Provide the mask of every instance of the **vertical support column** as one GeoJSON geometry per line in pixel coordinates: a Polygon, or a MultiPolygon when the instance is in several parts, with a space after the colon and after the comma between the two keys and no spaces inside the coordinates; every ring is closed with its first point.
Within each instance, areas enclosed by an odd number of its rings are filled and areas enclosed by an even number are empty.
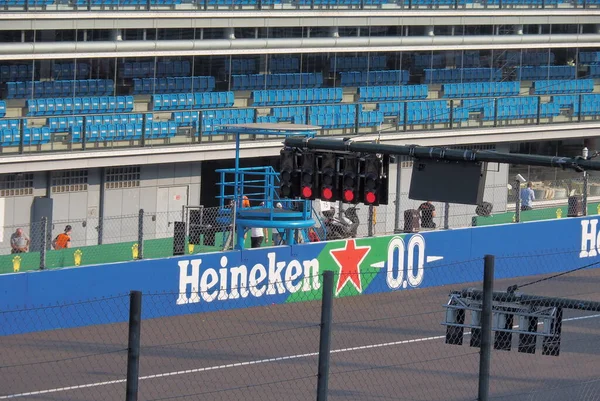
{"type": "Polygon", "coordinates": [[[141,321],[142,293],[139,291],[131,291],[130,296],[129,326],[128,349],[127,371],[126,392],[126,401],[137,401],[138,397],[139,364],[140,352],[141,321]]]}
{"type": "Polygon", "coordinates": [[[395,208],[394,233],[400,233],[401,231],[400,225],[401,205],[401,156],[397,155],[396,158],[396,185],[395,208]]]}
{"type": "Polygon", "coordinates": [[[144,210],[140,208],[139,212],[138,221],[138,259],[143,259],[144,257],[144,210]]]}
{"type": "Polygon", "coordinates": [[[520,222],[521,202],[521,183],[518,179],[514,181],[516,182],[514,187],[516,191],[516,195],[515,214],[515,221],[516,223],[520,222]]]}
{"type": "Polygon", "coordinates": [[[100,182],[99,195],[98,218],[98,224],[97,228],[98,234],[98,245],[101,245],[103,242],[103,237],[104,215],[105,193],[106,175],[106,170],[103,166],[100,170],[100,182]]]}
{"type": "Polygon", "coordinates": [[[448,230],[449,228],[449,218],[450,204],[447,202],[445,202],[444,207],[444,229],[448,230]]]}
{"type": "Polygon", "coordinates": [[[492,310],[494,274],[494,268],[495,260],[493,255],[484,255],[483,297],[481,321],[481,342],[480,353],[479,376],[478,401],[488,401],[489,393],[489,383],[492,340],[492,310]]]}
{"type": "Polygon", "coordinates": [[[46,254],[48,242],[48,220],[46,216],[41,217],[41,228],[42,234],[41,238],[40,257],[40,264],[39,269],[41,270],[45,269],[46,258],[46,254]]]}
{"type": "Polygon", "coordinates": [[[330,359],[332,314],[333,308],[333,271],[325,271],[323,274],[323,282],[322,305],[321,311],[320,342],[318,368],[317,401],[326,401],[328,394],[329,365],[330,359]]]}
{"type": "MultiPolygon", "coordinates": [[[[588,197],[588,173],[584,169],[583,176],[582,201],[583,212],[583,216],[587,216],[588,215],[587,211],[588,197]]],[[[587,147],[584,147],[582,151],[582,158],[587,159],[589,155],[589,151],[587,147]]]]}
{"type": "Polygon", "coordinates": [[[369,205],[368,216],[368,237],[373,237],[374,233],[374,207],[373,205],[369,205]]]}

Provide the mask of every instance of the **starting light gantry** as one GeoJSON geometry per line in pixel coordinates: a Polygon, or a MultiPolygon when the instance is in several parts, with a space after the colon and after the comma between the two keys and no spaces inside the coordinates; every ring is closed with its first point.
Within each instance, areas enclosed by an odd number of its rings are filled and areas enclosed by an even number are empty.
{"type": "Polygon", "coordinates": [[[298,148],[286,147],[280,151],[280,192],[282,197],[289,198],[299,198],[307,200],[319,199],[330,202],[339,201],[350,204],[362,203],[371,206],[386,205],[388,201],[390,156],[365,153],[354,153],[320,151],[298,148]]]}

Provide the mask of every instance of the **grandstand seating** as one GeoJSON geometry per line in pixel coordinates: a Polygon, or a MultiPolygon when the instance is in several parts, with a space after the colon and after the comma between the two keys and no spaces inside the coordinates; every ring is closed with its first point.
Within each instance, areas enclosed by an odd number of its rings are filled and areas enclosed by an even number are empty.
{"type": "Polygon", "coordinates": [[[84,116],[67,116],[65,117],[49,117],[47,120],[47,125],[51,132],[68,132],[71,127],[83,126],[84,122],[84,116]]]}
{"type": "MultiPolygon", "coordinates": [[[[539,66],[550,65],[554,64],[555,60],[555,56],[553,53],[543,52],[506,52],[506,65],[509,66],[539,66]]],[[[525,0],[528,1],[538,1],[536,0],[525,0]]]]}
{"type": "Polygon", "coordinates": [[[351,71],[372,70],[385,70],[387,63],[387,56],[369,56],[371,57],[364,56],[352,57],[344,56],[342,57],[336,57],[330,58],[330,71],[333,72],[351,71]]]}
{"type": "Polygon", "coordinates": [[[121,112],[128,112],[133,110],[134,104],[133,96],[107,96],[103,97],[48,98],[34,99],[29,99],[26,103],[29,116],[47,116],[70,114],[91,114],[121,112]]]}
{"type": "Polygon", "coordinates": [[[589,68],[588,72],[588,76],[591,78],[600,78],[600,65],[590,65],[589,68]]]}
{"type": "Polygon", "coordinates": [[[214,76],[198,76],[194,77],[183,77],[149,78],[133,78],[133,94],[174,93],[210,91],[214,90],[216,84],[214,76]]]}
{"type": "MultiPolygon", "coordinates": [[[[123,140],[137,140],[142,137],[143,129],[143,124],[103,124],[101,125],[74,126],[70,128],[71,143],[81,143],[85,137],[86,142],[97,142],[123,140]]],[[[147,125],[149,131],[150,131],[149,135],[152,134],[152,125],[147,125]]],[[[167,136],[169,135],[168,126],[167,124],[167,136]]],[[[153,139],[149,136],[148,135],[148,139],[153,139]]],[[[176,128],[175,126],[174,132],[176,132],[176,128]]]]}
{"type": "Polygon", "coordinates": [[[109,115],[98,115],[86,116],[84,124],[86,125],[98,125],[121,124],[144,124],[144,114],[111,114],[109,115]]]}
{"type": "Polygon", "coordinates": [[[7,82],[7,98],[11,99],[13,98],[22,99],[32,97],[47,97],[86,96],[108,96],[114,93],[114,84],[113,80],[105,79],[97,79],[92,80],[70,80],[48,81],[7,82]]]}
{"type": "Polygon", "coordinates": [[[371,102],[399,100],[411,100],[426,99],[428,95],[428,85],[410,85],[406,86],[380,86],[358,87],[359,101],[371,102]]]}
{"type": "Polygon", "coordinates": [[[258,68],[257,63],[255,59],[233,59],[229,62],[225,62],[225,73],[230,74],[228,73],[235,74],[253,74],[257,72],[258,68]]]}
{"type": "Polygon", "coordinates": [[[594,52],[580,52],[579,55],[579,60],[580,64],[600,64],[600,52],[596,51],[594,52]]]}
{"type": "Polygon", "coordinates": [[[85,63],[64,63],[60,64],[52,64],[52,74],[53,78],[57,80],[62,79],[62,80],[73,79],[84,79],[88,77],[90,73],[90,68],[89,64],[85,63]]]}
{"type": "Polygon", "coordinates": [[[595,116],[600,115],[600,95],[596,94],[585,94],[581,95],[573,95],[553,96],[552,101],[556,103],[557,102],[563,106],[571,107],[574,115],[589,116],[595,116]]]}
{"type": "Polygon", "coordinates": [[[182,93],[176,94],[154,95],[152,97],[152,102],[153,110],[157,111],[164,110],[179,110],[195,108],[215,108],[232,107],[234,103],[234,92],[205,92],[203,93],[182,93]]]}
{"type": "Polygon", "coordinates": [[[341,5],[339,4],[348,5],[362,5],[360,4],[369,5],[377,5],[386,4],[388,0],[345,0],[342,2],[339,0],[296,0],[295,3],[299,5],[304,6],[313,4],[317,6],[321,5],[330,6],[341,5]]]}
{"type": "Polygon", "coordinates": [[[454,58],[454,64],[459,68],[475,68],[480,66],[481,62],[481,58],[479,52],[475,51],[476,52],[465,52],[461,54],[456,54],[454,58]]]}
{"type": "Polygon", "coordinates": [[[483,112],[483,109],[487,107],[494,107],[494,99],[487,98],[485,99],[466,99],[462,100],[462,107],[471,111],[478,111],[483,112]]]}
{"type": "Polygon", "coordinates": [[[257,74],[239,75],[235,74],[231,76],[231,90],[249,90],[272,89],[282,89],[298,87],[313,88],[321,87],[323,83],[323,75],[320,73],[283,73],[279,74],[257,74]]]}
{"type": "Polygon", "coordinates": [[[5,147],[14,146],[18,146],[20,143],[20,129],[14,129],[6,128],[4,129],[0,128],[0,132],[2,143],[1,141],[1,146],[5,147]]]}
{"type": "Polygon", "coordinates": [[[309,108],[308,124],[319,126],[325,129],[332,129],[353,128],[356,123],[356,105],[337,105],[333,106],[314,106],[309,108]]]}
{"type": "Polygon", "coordinates": [[[498,81],[502,80],[502,72],[500,69],[484,68],[457,68],[455,69],[425,69],[425,83],[458,83],[466,81],[475,82],[498,81]]]}
{"type": "Polygon", "coordinates": [[[582,79],[580,80],[554,80],[534,81],[532,89],[533,93],[538,95],[557,94],[582,93],[588,93],[593,92],[594,87],[594,83],[593,79],[582,79]]]}
{"type": "Polygon", "coordinates": [[[279,121],[293,121],[295,117],[306,117],[307,107],[303,106],[296,106],[294,107],[284,107],[272,108],[270,115],[274,117],[279,121]]]}
{"type": "Polygon", "coordinates": [[[310,89],[268,90],[252,91],[253,106],[258,106],[304,104],[333,103],[342,101],[343,93],[342,88],[314,88],[310,89]]]}
{"type": "Polygon", "coordinates": [[[157,77],[178,77],[191,75],[191,65],[189,61],[160,61],[155,64],[154,62],[126,62],[119,66],[118,70],[121,75],[121,78],[132,78],[157,77]]]}
{"type": "Polygon", "coordinates": [[[220,126],[232,124],[246,124],[255,122],[255,109],[232,109],[230,110],[220,110],[208,111],[202,114],[201,127],[203,134],[220,134],[220,126]]]}
{"type": "Polygon", "coordinates": [[[442,86],[443,96],[449,98],[478,97],[507,96],[515,96],[519,94],[520,90],[520,82],[478,82],[476,83],[443,84],[442,86]]]}
{"type": "Polygon", "coordinates": [[[16,119],[6,119],[4,120],[0,120],[0,129],[15,129],[19,130],[20,128],[20,120],[16,119]]]}
{"type": "Polygon", "coordinates": [[[45,144],[50,142],[51,137],[51,133],[49,127],[34,127],[30,128],[25,128],[23,131],[23,145],[40,145],[45,144]]]}
{"type": "Polygon", "coordinates": [[[516,67],[515,70],[517,76],[517,80],[537,80],[552,79],[550,80],[563,79],[569,80],[576,78],[576,70],[574,66],[537,66],[535,67],[516,67]]]}
{"type": "Polygon", "coordinates": [[[285,57],[283,58],[273,57],[268,60],[269,71],[272,73],[287,73],[296,72],[300,70],[300,59],[297,57],[285,57]]]}
{"type": "Polygon", "coordinates": [[[437,54],[433,55],[415,55],[413,61],[415,68],[444,68],[446,65],[446,60],[445,55],[437,54]]]}
{"type": "Polygon", "coordinates": [[[376,110],[374,111],[360,111],[358,115],[358,123],[360,127],[370,127],[377,126],[381,125],[384,121],[384,114],[380,111],[376,110]]]}
{"type": "Polygon", "coordinates": [[[391,85],[406,84],[409,80],[409,72],[406,70],[390,70],[376,71],[370,70],[372,71],[348,71],[339,73],[341,86],[350,86],[377,85],[391,85]]]}
{"type": "Polygon", "coordinates": [[[483,120],[494,120],[494,118],[500,120],[523,119],[537,118],[538,110],[539,97],[514,97],[512,98],[501,98],[497,100],[497,107],[496,116],[495,114],[493,105],[486,105],[483,110],[483,120]]]}
{"type": "Polygon", "coordinates": [[[0,118],[4,117],[6,114],[6,102],[0,100],[0,118]]]}
{"type": "Polygon", "coordinates": [[[28,64],[24,65],[0,65],[0,82],[16,81],[23,80],[31,79],[33,75],[33,64],[28,64]]]}
{"type": "Polygon", "coordinates": [[[197,127],[199,119],[199,113],[192,111],[186,111],[182,112],[176,112],[172,113],[172,117],[171,121],[173,121],[179,126],[190,126],[197,127]]]}

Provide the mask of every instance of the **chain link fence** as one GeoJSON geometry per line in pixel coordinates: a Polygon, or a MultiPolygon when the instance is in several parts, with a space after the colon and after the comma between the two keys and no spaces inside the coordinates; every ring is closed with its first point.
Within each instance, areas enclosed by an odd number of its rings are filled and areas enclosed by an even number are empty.
{"type": "MultiPolygon", "coordinates": [[[[407,192],[394,193],[395,189],[391,188],[388,205],[370,206],[313,201],[312,206],[315,225],[308,230],[294,230],[295,242],[309,242],[349,238],[359,238],[386,235],[394,233],[427,231],[522,222],[600,214],[600,177],[594,173],[579,174],[559,172],[555,169],[537,169],[535,170],[489,171],[481,206],[411,200],[407,192]]],[[[187,206],[178,211],[156,213],[142,211],[133,215],[95,217],[76,220],[36,221],[26,224],[2,227],[0,247],[0,273],[108,263],[228,250],[235,248],[237,239],[234,231],[235,219],[230,208],[187,206]],[[54,243],[69,226],[69,247],[60,250],[54,243]]],[[[282,245],[285,241],[285,230],[268,228],[259,247],[282,245]]],[[[244,235],[244,249],[252,246],[250,226],[244,235]]],[[[286,201],[282,208],[292,208],[294,202],[286,201]]]]}
{"type": "MultiPolygon", "coordinates": [[[[480,382],[480,347],[470,345],[475,332],[470,329],[449,336],[444,325],[449,294],[467,288],[480,289],[484,266],[482,259],[432,265],[416,271],[395,272],[386,279],[400,289],[404,282],[414,283],[425,276],[429,282],[455,282],[450,285],[354,296],[356,285],[365,288],[379,275],[375,270],[348,277],[335,270],[329,281],[322,275],[309,277],[314,291],[289,293],[286,300],[255,302],[263,288],[246,284],[230,289],[238,295],[222,297],[219,290],[178,293],[142,294],[141,325],[134,323],[103,324],[108,314],[127,322],[129,297],[125,296],[61,306],[0,312],[3,339],[0,343],[1,373],[4,378],[0,399],[47,397],[64,400],[93,400],[122,399],[127,389],[137,389],[139,400],[203,399],[252,401],[277,399],[296,400],[340,400],[390,399],[443,401],[476,399],[480,385],[489,386],[489,400],[537,400],[594,399],[600,392],[600,375],[597,370],[600,329],[598,315],[581,309],[581,300],[597,300],[600,270],[583,263],[575,266],[556,266],[557,274],[519,278],[519,266],[541,264],[547,269],[553,254],[496,257],[496,277],[517,277],[494,281],[496,292],[514,285],[532,297],[560,297],[574,300],[563,308],[559,356],[542,355],[541,339],[534,354],[518,352],[518,334],[507,340],[513,347],[491,350],[489,382],[480,382]],[[141,343],[127,342],[131,324],[139,329],[141,343]],[[128,383],[126,371],[136,360],[140,366],[128,383]],[[166,317],[177,303],[180,315],[166,317]],[[461,344],[448,344],[448,340],[461,338],[461,344]]],[[[499,318],[502,308],[494,312],[493,328],[504,328],[499,318]]],[[[289,289],[298,284],[293,280],[273,283],[289,289]]],[[[549,323],[540,319],[538,333],[549,323]]],[[[499,331],[495,331],[491,343],[498,342],[499,331]]],[[[522,323],[515,317],[514,328],[522,323]]]]}
{"type": "Polygon", "coordinates": [[[129,297],[125,295],[70,304],[0,311],[0,333],[2,337],[0,349],[2,384],[0,391],[0,399],[25,399],[95,400],[124,399],[128,348],[128,324],[106,324],[113,319],[126,322],[129,311],[129,297]]]}

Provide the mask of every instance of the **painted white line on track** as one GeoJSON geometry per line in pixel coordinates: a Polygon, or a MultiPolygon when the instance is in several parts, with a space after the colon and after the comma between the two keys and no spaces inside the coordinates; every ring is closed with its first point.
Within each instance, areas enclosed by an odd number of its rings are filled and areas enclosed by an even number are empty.
{"type": "MultiPolygon", "coordinates": [[[[256,365],[286,360],[290,360],[318,356],[318,352],[308,353],[250,361],[200,368],[184,370],[144,376],[140,376],[138,380],[146,380],[186,374],[197,373],[246,366],[256,365]]],[[[126,383],[125,378],[116,380],[70,386],[44,390],[0,396],[0,400],[32,396],[69,391],[73,390],[97,387],[115,384],[126,383]]],[[[445,339],[445,335],[433,336],[414,339],[352,347],[332,350],[331,353],[340,353],[402,345],[419,343],[441,339],[445,339]]],[[[571,321],[582,320],[600,317],[599,314],[576,317],[563,319],[563,321],[571,321]]],[[[469,335],[471,332],[465,332],[464,335],[469,335]]]]}

